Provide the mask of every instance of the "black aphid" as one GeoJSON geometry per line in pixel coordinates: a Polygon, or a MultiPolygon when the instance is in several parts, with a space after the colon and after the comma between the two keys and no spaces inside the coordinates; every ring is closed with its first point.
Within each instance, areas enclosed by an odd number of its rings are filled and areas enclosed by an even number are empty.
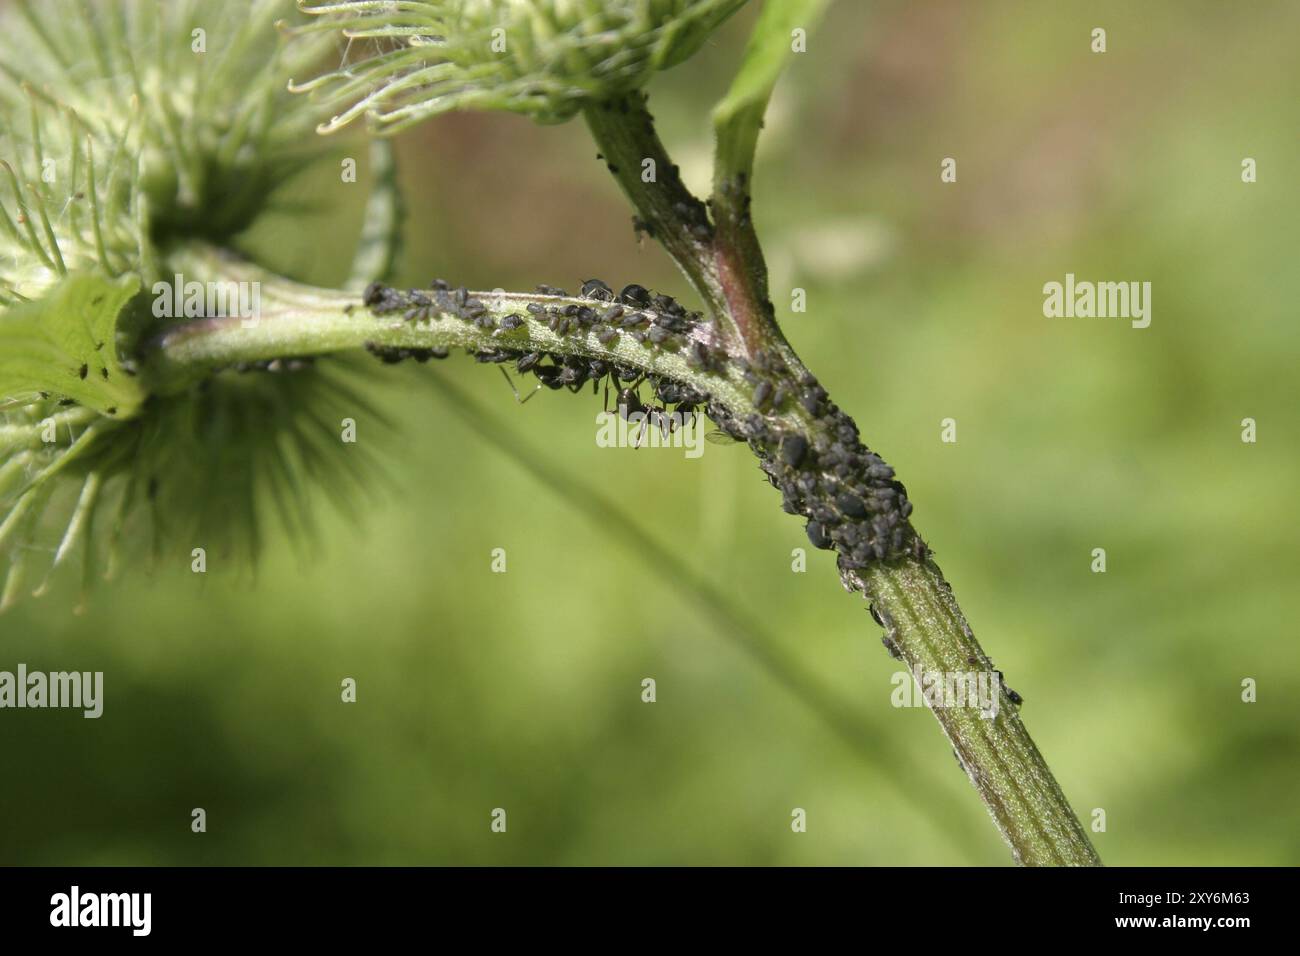
{"type": "Polygon", "coordinates": [[[375,355],[385,364],[395,364],[407,359],[412,359],[423,364],[431,359],[443,359],[449,355],[449,350],[444,348],[407,348],[381,345],[374,343],[365,343],[365,350],[375,355]]]}
{"type": "Polygon", "coordinates": [[[806,528],[807,536],[814,547],[821,549],[829,549],[832,545],[831,538],[822,524],[817,521],[809,521],[806,528]]]}
{"type": "Polygon", "coordinates": [[[849,518],[864,518],[867,514],[865,502],[854,494],[841,494],[836,497],[836,504],[841,512],[849,518]]]}
{"type": "Polygon", "coordinates": [[[691,343],[686,356],[688,364],[697,369],[705,370],[709,369],[712,364],[712,356],[707,346],[698,340],[691,343]]]}
{"type": "MultiPolygon", "coordinates": [[[[1002,671],[995,668],[993,672],[997,675],[999,683],[1013,704],[1019,705],[1023,703],[1023,699],[1021,695],[1006,685],[1004,676],[1002,671]]],[[[990,658],[988,663],[992,667],[993,662],[990,658]]]]}
{"type": "Polygon", "coordinates": [[[582,284],[581,293],[583,297],[605,301],[610,301],[614,299],[614,294],[611,288],[605,283],[598,279],[588,279],[582,284]]]}
{"type": "Polygon", "coordinates": [[[669,403],[681,401],[681,395],[683,390],[680,384],[668,379],[662,379],[655,384],[655,394],[662,401],[669,403]]]}
{"type": "Polygon", "coordinates": [[[780,455],[783,462],[791,468],[796,468],[802,463],[807,451],[807,440],[800,434],[791,434],[783,438],[780,447],[780,455]]]}
{"type": "Polygon", "coordinates": [[[622,289],[619,294],[619,300],[624,304],[644,308],[648,307],[650,303],[650,294],[644,287],[637,284],[629,284],[622,289]]]}

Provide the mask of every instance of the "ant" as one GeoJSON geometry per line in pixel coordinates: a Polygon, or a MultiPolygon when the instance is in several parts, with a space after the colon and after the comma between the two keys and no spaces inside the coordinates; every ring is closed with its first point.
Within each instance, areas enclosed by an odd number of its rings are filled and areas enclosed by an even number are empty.
{"type": "MultiPolygon", "coordinates": [[[[643,403],[639,396],[639,389],[646,377],[643,373],[631,384],[623,387],[617,391],[617,410],[621,417],[630,422],[633,415],[641,415],[641,426],[633,448],[641,447],[649,427],[653,423],[666,438],[676,426],[676,422],[665,406],[643,403]]],[[[606,409],[608,413],[608,383],[605,398],[606,409]]],[[[618,381],[615,376],[611,375],[617,388],[618,381]]]]}

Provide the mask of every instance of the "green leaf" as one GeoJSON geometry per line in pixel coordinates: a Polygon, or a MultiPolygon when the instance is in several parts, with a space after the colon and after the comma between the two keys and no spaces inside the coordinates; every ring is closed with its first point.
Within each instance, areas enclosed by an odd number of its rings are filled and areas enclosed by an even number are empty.
{"type": "Polygon", "coordinates": [[[69,274],[39,300],[16,303],[0,315],[0,396],[17,397],[39,392],[60,396],[97,411],[120,419],[132,416],[146,397],[143,389],[124,370],[117,357],[116,332],[118,319],[126,303],[140,290],[140,279],[132,274],[114,280],[97,273],[69,274]]]}
{"type": "Polygon", "coordinates": [[[715,162],[715,190],[727,179],[742,174],[749,176],[764,113],[777,79],[793,47],[793,31],[797,28],[809,32],[819,19],[827,0],[767,0],[752,33],[739,70],[727,94],[714,109],[713,119],[717,143],[715,162]]]}

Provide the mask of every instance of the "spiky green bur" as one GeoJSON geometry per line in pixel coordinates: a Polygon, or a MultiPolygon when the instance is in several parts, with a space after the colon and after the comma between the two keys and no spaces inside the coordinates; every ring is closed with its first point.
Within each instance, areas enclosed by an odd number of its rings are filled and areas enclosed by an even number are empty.
{"type": "Polygon", "coordinates": [[[0,13],[0,157],[8,167],[0,171],[5,218],[0,218],[0,277],[15,291],[32,299],[60,275],[97,265],[110,276],[135,271],[148,286],[161,247],[177,236],[203,236],[220,242],[246,228],[265,206],[266,198],[300,165],[314,117],[284,91],[286,78],[320,55],[322,44],[285,45],[273,25],[293,9],[290,0],[214,3],[183,0],[19,0],[0,13]]]}
{"type": "Polygon", "coordinates": [[[36,583],[26,572],[48,573],[79,553],[87,579],[115,549],[131,516],[148,504],[158,550],[204,547],[219,553],[257,540],[254,488],[285,481],[294,463],[318,452],[320,424],[297,415],[269,416],[292,400],[321,414],[335,411],[323,398],[321,369],[246,383],[225,375],[200,392],[150,397],[135,374],[134,357],[153,320],[149,305],[153,284],[171,277],[167,256],[175,245],[195,237],[225,244],[260,216],[273,192],[319,148],[312,131],[319,117],[286,89],[289,77],[322,53],[323,43],[284,44],[274,24],[295,12],[290,0],[213,3],[194,0],[20,0],[0,10],[0,574],[3,608],[36,583]]]}
{"type": "Polygon", "coordinates": [[[293,88],[314,93],[335,115],[319,129],[330,133],[363,116],[379,127],[392,132],[451,109],[505,110],[529,115],[542,122],[562,122],[591,102],[627,93],[645,84],[655,71],[673,66],[693,54],[716,27],[746,0],[436,0],[300,2],[302,10],[321,19],[292,32],[300,34],[341,31],[349,41],[343,66],[293,88]]]}

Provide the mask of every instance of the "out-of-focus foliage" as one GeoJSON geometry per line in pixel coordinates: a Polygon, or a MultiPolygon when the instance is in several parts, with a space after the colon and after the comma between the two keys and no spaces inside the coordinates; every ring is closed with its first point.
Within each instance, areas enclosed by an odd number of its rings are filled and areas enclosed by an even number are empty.
{"type": "MultiPolygon", "coordinates": [[[[777,312],[792,343],[906,481],[917,517],[984,646],[1025,700],[1025,720],[1085,824],[1104,808],[1107,830],[1092,837],[1108,865],[1300,863],[1300,784],[1294,540],[1300,447],[1293,386],[1300,276],[1291,263],[1300,195],[1286,172],[1299,119],[1296,8],[1275,3],[1257,17],[1217,3],[834,4],[778,85],[755,171],[754,215],[770,255],[777,312]],[[1153,325],[1043,318],[1041,287],[1064,276],[1153,282],[1153,325]],[[1089,53],[1090,30],[1107,26],[1109,53],[1089,53]],[[1259,182],[1240,182],[1243,157],[1259,160],[1259,182]],[[940,160],[958,159],[958,182],[940,182],[940,160]],[[1243,417],[1259,422],[1259,442],[1240,442],[1243,417]],[[1259,703],[1240,702],[1245,677],[1259,681],[1259,703]],[[939,441],[944,417],[957,419],[957,444],[939,441]],[[794,287],[807,290],[808,312],[789,311],[794,287]],[[1107,549],[1107,573],[1089,571],[1095,547],[1107,549]]],[[[743,449],[709,445],[696,462],[673,451],[599,449],[593,439],[601,397],[541,394],[520,408],[495,370],[451,361],[391,378],[372,395],[407,437],[388,468],[398,492],[353,491],[361,527],[325,515],[319,550],[306,559],[274,540],[256,586],[210,559],[206,576],[190,574],[187,556],[95,596],[84,619],[49,601],[0,617],[0,666],[105,671],[104,717],[49,711],[0,711],[6,775],[2,863],[1007,863],[1009,858],[925,710],[890,707],[894,670],[860,601],[844,595],[824,554],[792,574],[790,550],[807,544],[743,449]],[[531,447],[610,490],[699,576],[723,582],[840,696],[855,701],[864,737],[891,736],[911,754],[905,791],[851,750],[628,552],[464,428],[420,380],[436,373],[474,391],[531,447]],[[965,817],[936,819],[934,793],[954,796],[965,817]],[[492,808],[508,809],[508,833],[489,832],[492,808]],[[208,833],[189,832],[194,806],[208,809],[208,833]],[[808,833],[790,832],[792,808],[808,810],[808,833]],[[357,679],[357,704],[339,702],[343,678],[357,679]],[[490,572],[494,547],[507,549],[507,574],[490,572]],[[657,703],[640,702],[643,678],[657,679],[657,703]]],[[[440,276],[478,288],[635,281],[687,297],[683,282],[655,249],[636,246],[625,205],[582,136],[492,116],[447,116],[398,141],[412,224],[404,282],[440,276]]],[[[300,194],[320,207],[311,219],[260,223],[252,240],[289,272],[323,284],[344,277],[365,190],[324,169],[300,194]]],[[[747,18],[650,88],[659,127],[691,182],[707,184],[708,110],[727,86],[744,44],[747,18]]],[[[358,412],[358,448],[373,442],[370,417],[358,412]]]]}

